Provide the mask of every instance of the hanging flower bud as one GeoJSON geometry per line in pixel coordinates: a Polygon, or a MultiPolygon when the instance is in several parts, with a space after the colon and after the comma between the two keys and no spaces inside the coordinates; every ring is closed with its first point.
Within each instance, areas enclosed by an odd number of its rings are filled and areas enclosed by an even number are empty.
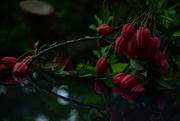
{"type": "Polygon", "coordinates": [[[128,74],[126,73],[120,73],[118,74],[113,77],[114,83],[119,84],[121,84],[121,80],[128,74]]]}
{"type": "Polygon", "coordinates": [[[122,87],[132,88],[132,86],[133,88],[136,84],[137,86],[138,80],[136,76],[131,74],[126,74],[128,75],[125,75],[123,79],[122,78],[121,83],[122,87]]]}
{"type": "Polygon", "coordinates": [[[159,63],[160,62],[163,57],[164,59],[165,54],[165,50],[158,50],[158,52],[153,56],[152,60],[155,62],[159,63]]]}
{"type": "Polygon", "coordinates": [[[33,56],[29,56],[25,57],[22,61],[23,62],[28,63],[28,62],[32,57],[33,56]]]}
{"type": "Polygon", "coordinates": [[[1,60],[4,65],[8,68],[13,68],[16,63],[17,63],[17,59],[14,57],[5,57],[1,60]]]}
{"type": "Polygon", "coordinates": [[[137,55],[138,49],[137,41],[136,40],[136,36],[132,37],[132,38],[128,40],[128,56],[129,58],[133,58],[137,55]]]}
{"type": "Polygon", "coordinates": [[[137,54],[137,59],[142,61],[146,61],[150,58],[148,54],[148,51],[146,46],[142,47],[139,47],[137,54]]]}
{"type": "Polygon", "coordinates": [[[107,70],[109,65],[107,61],[104,59],[100,58],[96,63],[96,71],[98,74],[102,74],[103,73],[107,70]]]}
{"type": "Polygon", "coordinates": [[[111,27],[106,24],[104,24],[100,25],[97,29],[97,32],[101,35],[108,35],[111,31],[112,29],[113,31],[114,27],[111,27]]]}
{"type": "Polygon", "coordinates": [[[104,94],[107,89],[107,87],[104,81],[102,80],[96,80],[94,84],[94,88],[96,92],[96,93],[100,94],[104,94]]]}
{"type": "Polygon", "coordinates": [[[120,54],[127,49],[127,47],[128,41],[123,38],[125,37],[120,36],[116,39],[115,46],[115,52],[120,54]]]}
{"type": "Polygon", "coordinates": [[[166,59],[164,58],[162,58],[159,64],[163,67],[162,68],[157,70],[155,73],[157,76],[162,76],[168,69],[168,63],[166,59]]]}
{"type": "Polygon", "coordinates": [[[133,25],[129,23],[127,24],[125,24],[122,29],[121,34],[125,39],[131,39],[131,38],[133,35],[135,30],[133,25]]]}
{"type": "Polygon", "coordinates": [[[13,75],[17,76],[18,75],[24,74],[28,69],[28,65],[26,63],[22,62],[17,62],[19,63],[16,63],[13,69],[13,75]]]}
{"type": "Polygon", "coordinates": [[[147,28],[141,28],[137,31],[136,36],[136,38],[138,46],[141,47],[145,46],[148,42],[150,37],[150,30],[147,28]]]}
{"type": "Polygon", "coordinates": [[[148,43],[147,48],[148,52],[147,50],[148,54],[149,55],[147,56],[152,57],[159,51],[160,46],[160,42],[159,38],[155,37],[151,37],[148,43]]]}
{"type": "Polygon", "coordinates": [[[134,86],[131,90],[131,91],[136,92],[141,92],[145,91],[145,88],[144,87],[140,85],[138,85],[134,86]]]}

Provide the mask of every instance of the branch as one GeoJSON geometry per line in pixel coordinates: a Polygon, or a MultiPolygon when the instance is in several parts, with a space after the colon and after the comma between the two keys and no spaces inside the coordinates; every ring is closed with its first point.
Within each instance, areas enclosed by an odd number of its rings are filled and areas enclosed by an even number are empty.
{"type": "Polygon", "coordinates": [[[106,107],[98,107],[86,104],[79,102],[69,98],[59,95],[51,91],[49,91],[40,86],[36,81],[36,80],[28,75],[27,76],[32,84],[34,85],[40,90],[46,93],[59,98],[65,101],[67,101],[75,104],[83,107],[94,109],[98,110],[102,110],[111,111],[106,107]]]}
{"type": "Polygon", "coordinates": [[[94,36],[96,37],[83,38],[71,40],[61,43],[60,43],[48,48],[41,51],[36,55],[33,57],[31,61],[29,61],[29,64],[34,63],[32,62],[36,60],[36,58],[37,58],[44,54],[45,53],[58,47],[70,44],[83,41],[92,40],[98,40],[96,39],[106,40],[107,42],[107,39],[111,40],[115,40],[115,38],[107,38],[99,36],[94,36]]]}

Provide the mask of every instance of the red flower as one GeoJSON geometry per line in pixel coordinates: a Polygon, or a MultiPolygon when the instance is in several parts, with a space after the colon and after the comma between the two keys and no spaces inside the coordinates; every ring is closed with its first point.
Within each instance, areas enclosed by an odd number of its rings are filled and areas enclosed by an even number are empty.
{"type": "Polygon", "coordinates": [[[140,85],[138,85],[134,86],[131,90],[131,91],[136,92],[141,92],[145,91],[145,88],[144,87],[140,85]]]}
{"type": "Polygon", "coordinates": [[[115,52],[119,53],[120,54],[127,49],[128,40],[127,42],[126,38],[125,40],[123,36],[119,36],[116,40],[115,45],[115,52]]]}
{"type": "Polygon", "coordinates": [[[147,42],[148,43],[150,36],[150,30],[147,28],[141,28],[137,31],[136,36],[136,38],[138,46],[141,47],[146,46],[147,42]]]}
{"type": "Polygon", "coordinates": [[[97,29],[97,32],[101,35],[108,35],[111,31],[111,30],[115,28],[113,27],[111,27],[106,24],[104,24],[100,25],[97,29]]]}
{"type": "Polygon", "coordinates": [[[136,76],[131,74],[126,74],[128,75],[125,75],[123,79],[122,78],[121,83],[122,87],[126,87],[124,88],[128,87],[126,88],[131,88],[135,86],[136,84],[137,86],[138,80],[136,76]]]}
{"type": "Polygon", "coordinates": [[[154,62],[159,62],[163,57],[164,59],[165,54],[165,50],[158,50],[158,52],[154,55],[152,59],[154,62]]]}
{"type": "Polygon", "coordinates": [[[133,25],[129,23],[127,24],[125,24],[122,29],[121,34],[125,39],[130,39],[133,35],[135,30],[133,25]]]}
{"type": "Polygon", "coordinates": [[[107,61],[104,59],[100,58],[96,63],[96,71],[98,74],[102,74],[103,73],[107,70],[109,65],[107,61]]]}
{"type": "Polygon", "coordinates": [[[94,84],[94,88],[96,92],[96,93],[100,94],[104,94],[104,93],[107,89],[107,87],[104,81],[102,80],[96,80],[94,84]]]}
{"type": "Polygon", "coordinates": [[[0,67],[1,68],[8,68],[6,66],[2,64],[0,67]]]}
{"type": "Polygon", "coordinates": [[[139,47],[137,54],[137,59],[142,60],[140,61],[145,61],[149,59],[150,58],[148,54],[148,51],[146,46],[142,47],[139,47]]]}
{"type": "Polygon", "coordinates": [[[133,58],[137,55],[138,49],[137,41],[136,40],[136,36],[132,37],[132,38],[128,40],[128,57],[133,58]]]}
{"type": "Polygon", "coordinates": [[[159,63],[162,67],[162,68],[157,70],[155,73],[157,76],[162,76],[168,69],[168,63],[166,59],[164,58],[162,58],[159,63]]]}
{"type": "Polygon", "coordinates": [[[5,57],[1,60],[4,65],[8,68],[13,68],[16,63],[17,63],[17,59],[14,57],[5,57]]]}
{"type": "Polygon", "coordinates": [[[117,74],[117,75],[113,77],[114,83],[119,84],[121,84],[121,80],[128,74],[126,73],[121,73],[117,74]]]}
{"type": "Polygon", "coordinates": [[[16,63],[13,69],[13,75],[17,76],[18,75],[24,74],[28,69],[28,64],[27,64],[23,62],[19,62],[17,63],[16,63]]]}
{"type": "Polygon", "coordinates": [[[147,50],[148,54],[149,57],[153,57],[159,50],[160,46],[160,42],[159,38],[155,37],[151,37],[149,42],[147,46],[148,52],[147,50]]]}
{"type": "Polygon", "coordinates": [[[25,57],[22,61],[23,62],[28,63],[28,62],[32,57],[33,56],[29,56],[25,57]]]}

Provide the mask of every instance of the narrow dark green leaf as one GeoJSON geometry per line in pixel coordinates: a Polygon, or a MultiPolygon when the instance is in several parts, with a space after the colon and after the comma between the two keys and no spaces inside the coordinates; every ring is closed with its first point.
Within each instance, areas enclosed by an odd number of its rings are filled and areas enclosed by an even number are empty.
{"type": "Polygon", "coordinates": [[[175,89],[172,87],[162,80],[157,80],[158,83],[162,86],[168,89],[175,89]]]}
{"type": "Polygon", "coordinates": [[[95,18],[98,23],[98,25],[101,25],[102,24],[102,20],[96,15],[94,15],[95,18]]]}
{"type": "Polygon", "coordinates": [[[130,64],[134,69],[139,70],[144,70],[144,67],[134,59],[131,59],[130,62],[130,64]]]}

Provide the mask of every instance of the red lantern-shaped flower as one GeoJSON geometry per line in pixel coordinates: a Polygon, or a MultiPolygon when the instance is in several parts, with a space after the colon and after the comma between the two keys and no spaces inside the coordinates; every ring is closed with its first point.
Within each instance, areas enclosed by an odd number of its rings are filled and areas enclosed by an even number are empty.
{"type": "Polygon", "coordinates": [[[132,38],[128,40],[128,57],[130,58],[134,58],[137,54],[139,48],[138,47],[136,39],[136,36],[132,37],[132,38]]]}
{"type": "Polygon", "coordinates": [[[103,73],[107,70],[109,65],[107,61],[104,59],[100,58],[96,63],[96,71],[98,74],[102,74],[103,73]]]}
{"type": "Polygon", "coordinates": [[[131,88],[138,84],[139,81],[138,80],[136,76],[131,74],[129,74],[125,75],[125,76],[121,81],[121,83],[122,87],[129,88],[131,88]]]}
{"type": "Polygon", "coordinates": [[[115,45],[115,52],[120,54],[127,49],[128,40],[127,42],[126,38],[125,40],[123,36],[119,36],[116,40],[115,45]]]}
{"type": "Polygon", "coordinates": [[[32,56],[28,56],[26,57],[21,61],[27,63],[28,63],[28,61],[32,59],[32,56]]]}
{"type": "Polygon", "coordinates": [[[163,59],[165,55],[165,50],[158,50],[158,52],[154,55],[152,59],[154,62],[158,62],[161,61],[162,57],[163,59]]]}
{"type": "Polygon", "coordinates": [[[166,59],[164,58],[162,58],[159,64],[163,67],[162,68],[157,70],[155,73],[157,76],[162,76],[168,69],[168,63],[166,59]]]}
{"type": "Polygon", "coordinates": [[[5,57],[1,60],[4,65],[8,68],[13,68],[16,63],[17,63],[17,59],[14,57],[5,57]]]}
{"type": "Polygon", "coordinates": [[[134,86],[131,90],[131,91],[136,92],[141,92],[145,91],[145,88],[142,86],[138,84],[139,85],[134,86]]]}
{"type": "Polygon", "coordinates": [[[136,36],[136,38],[138,46],[141,47],[146,46],[147,42],[148,43],[150,36],[150,30],[147,28],[141,28],[137,31],[136,36]]]}
{"type": "Polygon", "coordinates": [[[111,27],[106,24],[104,24],[100,25],[97,29],[97,32],[101,35],[108,35],[111,31],[111,30],[115,28],[113,27],[111,27]]]}
{"type": "Polygon", "coordinates": [[[104,94],[107,89],[107,87],[104,81],[102,80],[96,80],[94,84],[94,88],[96,92],[96,93],[100,94],[104,94]]]}
{"type": "Polygon", "coordinates": [[[2,64],[0,67],[1,68],[8,68],[6,66],[2,64]]]}
{"type": "Polygon", "coordinates": [[[143,61],[147,61],[149,59],[148,52],[147,48],[145,47],[140,47],[138,51],[138,52],[137,56],[138,54],[137,59],[143,61]]]}
{"type": "Polygon", "coordinates": [[[131,39],[131,38],[134,34],[134,32],[135,30],[133,25],[129,23],[127,24],[125,24],[122,29],[121,34],[125,39],[131,39]]]}
{"type": "Polygon", "coordinates": [[[121,73],[117,74],[117,75],[113,77],[114,83],[119,84],[121,84],[121,80],[128,74],[126,73],[121,73]]]}
{"type": "Polygon", "coordinates": [[[148,51],[148,56],[151,57],[153,57],[159,50],[160,46],[160,42],[159,38],[155,37],[151,37],[147,46],[147,51],[148,49],[147,53],[148,51]]]}
{"type": "Polygon", "coordinates": [[[23,62],[20,62],[16,63],[13,69],[13,75],[17,76],[25,73],[28,69],[28,64],[27,64],[23,62]]]}

